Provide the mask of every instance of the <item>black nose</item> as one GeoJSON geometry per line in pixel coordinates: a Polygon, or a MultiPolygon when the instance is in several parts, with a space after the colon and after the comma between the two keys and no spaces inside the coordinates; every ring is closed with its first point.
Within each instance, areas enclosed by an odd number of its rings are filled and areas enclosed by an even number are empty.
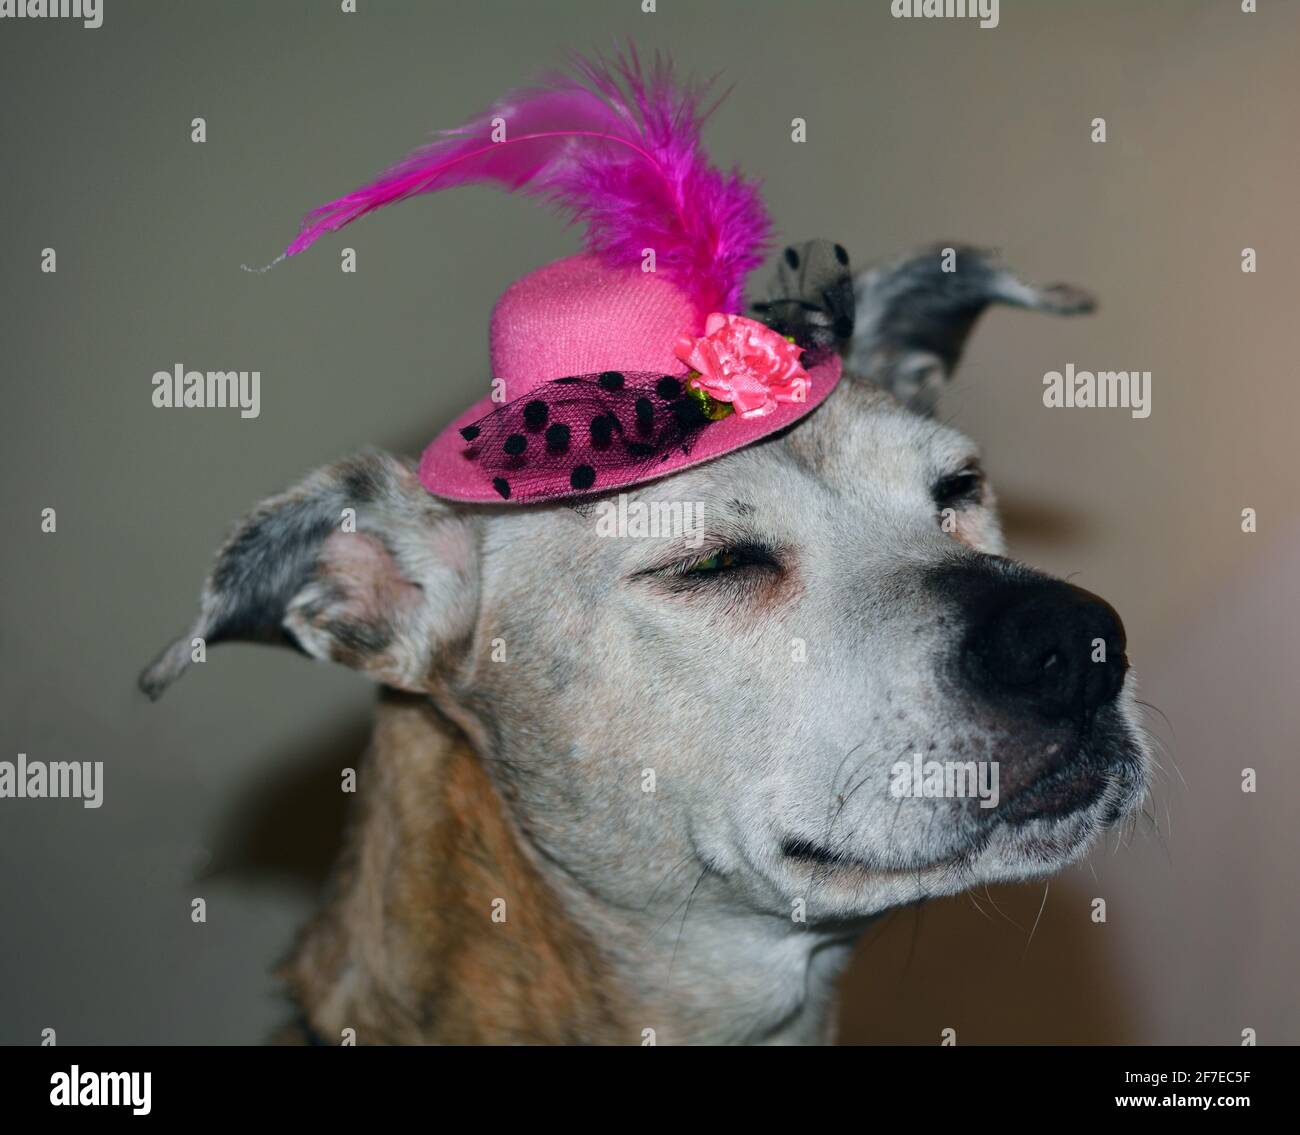
{"type": "Polygon", "coordinates": [[[1116,612],[1099,596],[1055,579],[1010,580],[980,590],[977,600],[967,608],[970,629],[963,645],[961,660],[966,679],[992,701],[1055,720],[1085,716],[1111,701],[1120,690],[1127,667],[1125,630],[1116,612]]]}

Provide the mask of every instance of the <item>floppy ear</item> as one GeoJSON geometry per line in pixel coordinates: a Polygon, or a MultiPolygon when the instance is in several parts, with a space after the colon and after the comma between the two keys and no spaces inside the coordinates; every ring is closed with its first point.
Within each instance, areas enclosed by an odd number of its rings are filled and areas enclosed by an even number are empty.
{"type": "Polygon", "coordinates": [[[1095,299],[1083,289],[1061,283],[1040,287],[1024,281],[998,263],[994,253],[974,247],[944,244],[908,257],[891,266],[865,271],[855,278],[856,327],[847,357],[847,370],[889,391],[909,408],[931,414],[943,388],[953,374],[973,325],[989,304],[998,303],[1061,315],[1083,314],[1095,310],[1095,299]]]}
{"type": "Polygon", "coordinates": [[[318,659],[335,661],[368,672],[383,683],[413,691],[423,690],[436,661],[470,639],[476,619],[478,595],[477,539],[473,517],[427,494],[409,466],[385,454],[363,453],[319,470],[288,492],[268,499],[239,524],[220,552],[202,592],[200,613],[190,632],[163,652],[140,676],[140,687],[154,700],[191,665],[196,636],[209,645],[226,641],[260,641],[288,645],[318,659]]]}

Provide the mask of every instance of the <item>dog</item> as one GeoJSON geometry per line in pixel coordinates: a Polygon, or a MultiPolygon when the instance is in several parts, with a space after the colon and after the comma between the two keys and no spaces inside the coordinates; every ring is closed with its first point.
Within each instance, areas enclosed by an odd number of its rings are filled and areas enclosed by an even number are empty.
{"type": "Polygon", "coordinates": [[[995,499],[972,442],[931,415],[979,314],[993,302],[1064,314],[1090,310],[1088,294],[1066,286],[1035,288],[975,248],[920,253],[854,278],[846,377],[820,407],[782,434],[627,492],[630,503],[691,504],[705,519],[701,541],[670,533],[638,539],[598,535],[599,499],[509,508],[448,503],[427,493],[407,462],[369,451],[322,469],[248,515],[218,554],[195,626],[141,676],[155,698],[190,665],[193,639],[270,641],[369,673],[384,689],[330,896],[281,970],[303,1012],[297,1039],[403,1044],[824,1044],[832,1039],[835,982],[864,926],[889,909],[996,881],[1040,878],[1079,858],[1105,828],[1134,814],[1146,792],[1150,756],[1140,728],[1122,621],[1101,598],[1005,558],[995,499]],[[997,768],[998,800],[897,790],[898,768],[921,760],[997,768]]]}

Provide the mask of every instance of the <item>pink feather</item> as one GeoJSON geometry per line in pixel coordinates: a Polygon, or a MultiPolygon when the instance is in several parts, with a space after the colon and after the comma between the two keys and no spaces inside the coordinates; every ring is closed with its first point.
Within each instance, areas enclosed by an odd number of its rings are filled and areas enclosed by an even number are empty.
{"type": "Polygon", "coordinates": [[[700,313],[740,311],[745,277],[760,263],[772,230],[756,184],[734,171],[726,175],[709,164],[700,143],[700,128],[708,113],[699,108],[706,86],[677,87],[669,63],[657,57],[647,76],[633,50],[613,63],[576,60],[577,77],[553,76],[542,85],[513,92],[461,128],[444,132],[370,183],[309,213],[285,254],[291,256],[369,212],[412,196],[468,184],[487,183],[541,198],[572,221],[586,224],[586,246],[612,265],[640,269],[644,249],[654,249],[656,266],[689,294],[700,313]],[[505,139],[493,142],[493,119],[504,121],[505,139]]]}

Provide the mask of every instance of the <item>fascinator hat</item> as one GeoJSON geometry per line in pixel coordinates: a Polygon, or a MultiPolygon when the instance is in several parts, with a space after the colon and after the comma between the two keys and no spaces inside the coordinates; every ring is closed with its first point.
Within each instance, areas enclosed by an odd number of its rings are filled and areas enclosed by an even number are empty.
{"type": "Polygon", "coordinates": [[[824,400],[840,378],[839,344],[852,332],[852,288],[844,249],[822,241],[785,251],[775,288],[750,317],[741,313],[746,279],[765,257],[772,229],[755,182],[711,166],[700,142],[706,87],[678,84],[664,59],[646,68],[632,50],[612,62],[576,60],[572,75],[553,76],[538,85],[511,93],[464,126],[446,131],[371,182],[309,213],[286,254],[292,256],[369,212],[410,197],[471,184],[490,184],[537,198],[586,229],[585,252],[541,267],[510,285],[494,306],[489,333],[493,392],[468,408],[426,447],[418,475],[429,492],[451,500],[519,504],[601,493],[649,481],[746,446],[793,424],[824,400]]]}

